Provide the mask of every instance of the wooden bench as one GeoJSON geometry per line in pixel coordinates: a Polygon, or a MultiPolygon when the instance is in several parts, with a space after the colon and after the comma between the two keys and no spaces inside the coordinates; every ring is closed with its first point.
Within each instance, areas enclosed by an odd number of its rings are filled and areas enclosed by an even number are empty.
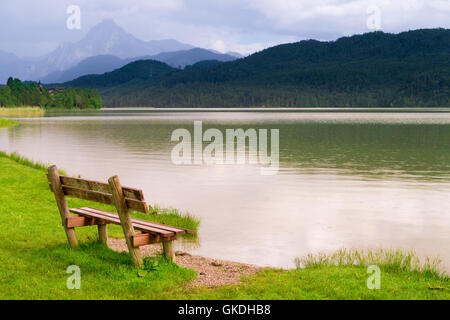
{"type": "Polygon", "coordinates": [[[107,244],[107,224],[116,224],[122,226],[126,241],[133,264],[139,268],[143,263],[139,247],[148,244],[163,243],[163,252],[166,258],[175,262],[175,255],[173,241],[177,239],[178,235],[186,233],[196,233],[194,231],[132,218],[128,215],[130,210],[147,213],[149,208],[145,201],[142,190],[126,187],[122,187],[117,176],[112,177],[105,183],[59,175],[57,166],[50,166],[47,175],[51,190],[54,194],[68,241],[71,248],[78,248],[78,242],[74,228],[79,227],[97,225],[100,242],[107,244]],[[69,208],[66,201],[65,196],[78,198],[115,206],[118,214],[90,207],[76,208],[69,208]]]}

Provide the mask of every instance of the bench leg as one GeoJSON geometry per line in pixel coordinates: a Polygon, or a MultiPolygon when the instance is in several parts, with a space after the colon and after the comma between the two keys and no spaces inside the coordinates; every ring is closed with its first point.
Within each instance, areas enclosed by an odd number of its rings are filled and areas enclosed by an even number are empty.
{"type": "Polygon", "coordinates": [[[125,200],[120,182],[117,176],[112,176],[108,181],[112,191],[113,201],[118,212],[121,224],[129,251],[132,261],[133,265],[138,269],[142,267],[143,261],[139,248],[134,247],[133,240],[135,233],[125,200]]]}
{"type": "Polygon", "coordinates": [[[100,242],[107,245],[108,236],[107,225],[108,224],[100,224],[99,226],[98,224],[98,228],[99,240],[100,242]]]}
{"type": "Polygon", "coordinates": [[[58,170],[55,165],[48,168],[48,172],[47,176],[52,188],[55,197],[62,221],[63,226],[70,246],[72,249],[76,249],[79,247],[78,242],[74,228],[67,227],[66,222],[71,216],[69,210],[65,197],[61,184],[59,175],[58,170]]]}
{"type": "Polygon", "coordinates": [[[65,231],[69,244],[69,246],[73,249],[78,249],[79,247],[79,246],[75,231],[75,228],[68,228],[64,226],[65,231]]]}
{"type": "Polygon", "coordinates": [[[172,240],[170,241],[166,241],[162,242],[163,248],[163,253],[167,260],[171,261],[174,263],[176,262],[174,246],[174,241],[172,240]]]}

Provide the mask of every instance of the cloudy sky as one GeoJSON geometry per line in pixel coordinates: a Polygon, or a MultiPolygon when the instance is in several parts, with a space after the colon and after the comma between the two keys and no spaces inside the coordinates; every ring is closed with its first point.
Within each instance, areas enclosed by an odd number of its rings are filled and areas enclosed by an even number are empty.
{"type": "Polygon", "coordinates": [[[171,38],[200,47],[209,48],[224,52],[235,51],[248,54],[276,44],[297,41],[304,39],[332,40],[345,35],[368,32],[368,22],[378,10],[381,30],[389,33],[421,28],[450,27],[450,0],[126,0],[41,0],[37,1],[25,0],[3,1],[0,8],[0,50],[14,53],[20,56],[38,56],[49,52],[64,42],[73,42],[79,40],[91,27],[107,18],[113,18],[117,24],[140,39],[147,40],[171,38]],[[78,5],[81,11],[81,30],[70,30],[65,26],[69,15],[66,11],[70,5],[78,5]]]}

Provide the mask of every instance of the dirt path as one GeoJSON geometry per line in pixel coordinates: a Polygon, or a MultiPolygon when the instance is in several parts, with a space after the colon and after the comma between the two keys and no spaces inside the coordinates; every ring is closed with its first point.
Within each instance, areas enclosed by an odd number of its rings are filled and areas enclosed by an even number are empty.
{"type": "MultiPolygon", "coordinates": [[[[241,283],[240,277],[255,274],[263,269],[262,267],[215,259],[191,255],[189,253],[176,251],[176,255],[177,263],[179,266],[195,270],[199,276],[189,285],[193,287],[205,286],[210,287],[217,287],[229,284],[236,284],[241,283]]],[[[140,247],[143,257],[154,256],[159,253],[161,253],[161,244],[154,244],[140,247]]],[[[120,252],[128,250],[124,239],[118,239],[108,238],[108,246],[112,249],[120,252]]]]}

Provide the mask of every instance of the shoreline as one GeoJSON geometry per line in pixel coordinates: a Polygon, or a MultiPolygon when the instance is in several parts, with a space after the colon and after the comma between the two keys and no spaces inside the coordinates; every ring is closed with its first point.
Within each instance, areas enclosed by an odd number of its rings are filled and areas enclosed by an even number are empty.
{"type": "Polygon", "coordinates": [[[288,108],[166,108],[144,107],[101,107],[99,111],[139,111],[162,112],[278,112],[282,111],[286,112],[406,112],[443,112],[445,113],[450,112],[450,108],[408,108],[335,108],[294,108],[296,107],[288,108]]]}

